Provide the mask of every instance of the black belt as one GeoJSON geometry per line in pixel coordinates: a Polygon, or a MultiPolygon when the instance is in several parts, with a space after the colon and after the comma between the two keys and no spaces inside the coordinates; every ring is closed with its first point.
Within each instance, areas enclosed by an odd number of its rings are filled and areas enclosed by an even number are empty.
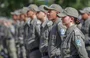
{"type": "Polygon", "coordinates": [[[78,54],[77,56],[72,56],[72,58],[80,58],[78,54]]]}
{"type": "Polygon", "coordinates": [[[77,56],[65,57],[68,58],[80,58],[78,55],[77,56]]]}
{"type": "Polygon", "coordinates": [[[90,44],[85,44],[86,48],[88,46],[90,46],[90,44]]]}
{"type": "Polygon", "coordinates": [[[36,50],[39,50],[39,48],[37,47],[30,50],[30,52],[32,52],[36,50]]]}
{"type": "Polygon", "coordinates": [[[62,57],[55,55],[57,56],[50,57],[53,58],[60,58],[62,57]]]}
{"type": "Polygon", "coordinates": [[[42,56],[47,56],[48,54],[48,52],[44,52],[43,54],[42,52],[42,56]]]}

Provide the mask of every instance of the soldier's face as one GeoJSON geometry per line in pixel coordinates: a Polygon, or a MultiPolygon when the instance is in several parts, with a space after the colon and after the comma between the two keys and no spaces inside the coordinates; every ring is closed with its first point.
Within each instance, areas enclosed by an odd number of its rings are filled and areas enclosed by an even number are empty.
{"type": "Polygon", "coordinates": [[[28,11],[27,14],[28,17],[32,17],[34,14],[34,12],[32,11],[28,11]]]}
{"type": "Polygon", "coordinates": [[[88,19],[88,14],[84,13],[83,15],[82,13],[82,19],[84,20],[88,19]]]}
{"type": "Polygon", "coordinates": [[[63,24],[67,26],[71,21],[71,18],[68,16],[66,16],[62,18],[62,20],[63,24]]]}
{"type": "Polygon", "coordinates": [[[13,19],[15,20],[19,19],[17,17],[17,15],[13,15],[13,19]]]}
{"type": "Polygon", "coordinates": [[[26,16],[23,14],[21,14],[20,17],[20,19],[25,20],[26,16]]]}
{"type": "Polygon", "coordinates": [[[57,12],[53,10],[49,10],[48,12],[48,16],[49,20],[52,20],[57,18],[57,12]]]}
{"type": "Polygon", "coordinates": [[[37,13],[37,18],[41,20],[45,17],[45,13],[40,11],[40,12],[37,13]]]}
{"type": "Polygon", "coordinates": [[[13,15],[13,19],[15,20],[19,20],[20,19],[20,15],[13,15]]]}

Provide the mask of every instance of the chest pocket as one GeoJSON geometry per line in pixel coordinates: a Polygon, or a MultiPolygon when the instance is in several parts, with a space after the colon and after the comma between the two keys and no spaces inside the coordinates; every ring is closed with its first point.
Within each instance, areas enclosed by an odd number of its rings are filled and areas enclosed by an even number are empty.
{"type": "Polygon", "coordinates": [[[52,42],[53,43],[51,44],[56,46],[56,42],[57,32],[55,31],[57,31],[55,26],[54,26],[51,31],[50,34],[50,38],[52,42]]]}
{"type": "Polygon", "coordinates": [[[49,41],[48,40],[49,31],[48,30],[49,27],[48,26],[44,26],[46,27],[42,28],[41,33],[41,39],[45,42],[49,41]]]}
{"type": "Polygon", "coordinates": [[[70,44],[71,40],[65,40],[62,44],[61,46],[63,47],[61,47],[64,54],[69,54],[70,52],[70,44]]]}
{"type": "Polygon", "coordinates": [[[40,35],[42,35],[41,38],[42,36],[45,40],[48,39],[48,30],[44,30],[44,32],[40,35]]]}

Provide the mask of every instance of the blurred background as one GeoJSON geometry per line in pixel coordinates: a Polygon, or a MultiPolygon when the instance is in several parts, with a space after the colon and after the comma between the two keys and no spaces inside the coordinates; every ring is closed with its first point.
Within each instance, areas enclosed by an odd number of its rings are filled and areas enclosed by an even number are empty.
{"type": "Polygon", "coordinates": [[[50,5],[53,3],[59,4],[60,5],[64,8],[70,6],[76,8],[78,10],[88,6],[90,6],[90,0],[0,0],[0,16],[9,17],[10,18],[11,17],[10,12],[14,11],[14,10],[22,8],[24,6],[28,6],[28,5],[33,3],[39,6],[40,5],[44,4],[49,6],[50,5]]]}

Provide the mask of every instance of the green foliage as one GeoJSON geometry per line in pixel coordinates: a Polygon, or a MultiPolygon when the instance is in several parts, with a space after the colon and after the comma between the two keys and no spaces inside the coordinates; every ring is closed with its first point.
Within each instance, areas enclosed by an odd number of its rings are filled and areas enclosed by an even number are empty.
{"type": "Polygon", "coordinates": [[[25,6],[27,6],[32,3],[34,3],[38,5],[38,6],[43,4],[48,5],[52,4],[53,3],[60,4],[63,8],[70,7],[68,6],[73,7],[79,10],[79,9],[83,9],[82,8],[90,6],[90,0],[0,0],[0,16],[5,16],[10,17],[11,16],[10,13],[11,12],[17,9],[19,9],[25,6]]]}

